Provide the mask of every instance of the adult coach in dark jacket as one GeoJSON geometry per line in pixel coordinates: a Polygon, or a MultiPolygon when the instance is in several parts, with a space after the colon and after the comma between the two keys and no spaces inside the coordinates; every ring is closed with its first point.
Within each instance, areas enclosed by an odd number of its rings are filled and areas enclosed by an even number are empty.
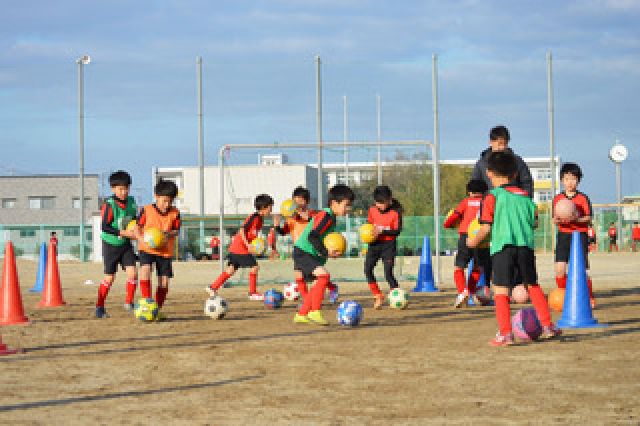
{"type": "Polygon", "coordinates": [[[489,137],[489,143],[490,147],[484,150],[476,163],[470,179],[475,179],[484,180],[487,184],[489,189],[493,189],[491,182],[487,175],[487,161],[490,154],[497,151],[508,151],[514,154],[517,164],[517,175],[514,182],[517,186],[528,192],[530,198],[533,198],[533,180],[529,169],[525,162],[508,147],[510,136],[508,129],[504,126],[497,126],[491,129],[489,137]]]}

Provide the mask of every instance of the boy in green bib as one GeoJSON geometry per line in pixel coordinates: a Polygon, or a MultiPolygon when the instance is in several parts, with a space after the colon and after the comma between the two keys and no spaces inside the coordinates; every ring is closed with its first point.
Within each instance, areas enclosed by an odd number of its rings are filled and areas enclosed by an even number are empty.
{"type": "Polygon", "coordinates": [[[346,185],[338,184],[331,188],[328,193],[328,208],[324,208],[315,215],[295,242],[293,253],[294,267],[295,271],[302,273],[305,281],[315,281],[315,283],[303,300],[298,312],[293,319],[295,323],[313,323],[321,325],[328,325],[320,310],[326,288],[330,281],[330,274],[324,265],[329,257],[339,257],[341,253],[333,251],[328,251],[323,242],[325,236],[334,230],[337,216],[345,216],[350,210],[355,196],[352,190],[346,185]]]}
{"type": "Polygon", "coordinates": [[[109,181],[113,195],[104,201],[101,211],[102,223],[101,228],[102,252],[104,267],[104,278],[99,286],[95,314],[97,318],[108,318],[105,308],[105,300],[114,281],[118,265],[125,269],[127,276],[126,288],[125,309],[129,311],[133,310],[133,301],[137,285],[136,258],[130,239],[136,239],[140,237],[138,227],[134,226],[128,227],[129,223],[137,217],[137,208],[133,197],[129,196],[129,190],[131,183],[131,176],[126,172],[121,170],[113,173],[109,176],[109,181]]]}
{"type": "Polygon", "coordinates": [[[475,237],[468,238],[467,246],[474,249],[490,235],[490,249],[496,318],[499,326],[499,332],[489,343],[494,346],[505,346],[514,344],[511,322],[509,292],[516,284],[515,271],[518,270],[543,328],[541,338],[546,339],[552,338],[560,334],[551,322],[551,317],[546,297],[538,284],[534,250],[534,229],[537,224],[537,214],[536,207],[526,191],[516,186],[514,182],[517,172],[516,157],[508,151],[492,152],[488,158],[487,173],[494,188],[483,198],[480,209],[480,220],[481,227],[475,237]]]}

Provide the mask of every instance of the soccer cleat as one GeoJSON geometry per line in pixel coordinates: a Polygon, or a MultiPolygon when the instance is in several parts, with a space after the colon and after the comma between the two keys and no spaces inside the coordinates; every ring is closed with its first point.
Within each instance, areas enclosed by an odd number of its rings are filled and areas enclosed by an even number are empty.
{"type": "Polygon", "coordinates": [[[556,337],[562,334],[561,330],[555,328],[555,327],[552,323],[551,325],[542,327],[544,328],[540,336],[540,339],[551,339],[556,337]]]}
{"type": "Polygon", "coordinates": [[[337,285],[334,289],[330,290],[329,295],[329,301],[331,304],[335,304],[337,302],[339,295],[339,291],[337,285]]]}
{"type": "Polygon", "coordinates": [[[374,296],[375,300],[374,301],[374,306],[373,304],[374,309],[381,309],[381,308],[383,305],[385,297],[383,294],[379,294],[374,296]]]}
{"type": "Polygon", "coordinates": [[[293,320],[294,323],[305,324],[307,324],[311,322],[308,316],[299,314],[300,313],[296,313],[293,320]]]}
{"type": "Polygon", "coordinates": [[[101,307],[96,307],[95,312],[96,319],[97,318],[101,318],[101,319],[105,318],[109,318],[109,316],[103,306],[99,306],[101,307]]]}
{"type": "Polygon", "coordinates": [[[125,303],[123,307],[124,307],[124,310],[128,312],[132,312],[134,309],[134,304],[132,303],[125,303]]]}
{"type": "Polygon", "coordinates": [[[496,347],[509,346],[514,344],[514,340],[512,332],[506,335],[502,335],[499,331],[494,338],[489,342],[490,345],[496,347]]]}
{"type": "Polygon", "coordinates": [[[454,307],[456,308],[460,308],[466,306],[467,300],[468,302],[469,295],[467,290],[462,291],[464,292],[458,294],[454,303],[454,307]]]}
{"type": "Polygon", "coordinates": [[[215,297],[217,295],[217,291],[210,286],[207,286],[205,289],[205,290],[209,295],[211,297],[215,297]]]}
{"type": "Polygon", "coordinates": [[[322,313],[320,310],[310,311],[306,317],[314,323],[320,325],[325,325],[325,326],[329,324],[324,318],[322,313]]]}
{"type": "Polygon", "coordinates": [[[491,300],[486,298],[482,295],[481,295],[477,293],[471,296],[472,299],[476,306],[487,306],[490,304],[491,300]]]}
{"type": "Polygon", "coordinates": [[[254,301],[262,301],[264,300],[264,296],[262,294],[258,293],[252,293],[254,294],[249,294],[248,299],[254,301]]]}

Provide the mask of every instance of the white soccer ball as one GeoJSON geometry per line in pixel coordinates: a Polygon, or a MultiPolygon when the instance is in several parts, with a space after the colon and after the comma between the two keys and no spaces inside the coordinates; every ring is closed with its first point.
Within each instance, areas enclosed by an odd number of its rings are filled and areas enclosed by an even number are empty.
{"type": "Polygon", "coordinates": [[[400,288],[396,288],[391,291],[388,296],[390,308],[400,309],[404,309],[408,306],[409,300],[408,295],[406,291],[400,288]]]}
{"type": "Polygon", "coordinates": [[[204,307],[204,313],[211,318],[216,319],[220,319],[224,318],[228,310],[228,305],[225,299],[219,296],[214,296],[206,300],[204,307]]]}
{"type": "Polygon", "coordinates": [[[87,279],[86,281],[85,279],[84,285],[93,285],[95,284],[93,280],[89,279],[87,279]]]}
{"type": "Polygon", "coordinates": [[[298,287],[296,282],[290,282],[285,286],[283,290],[283,294],[286,300],[291,301],[296,301],[300,298],[300,294],[297,288],[298,287]]]}

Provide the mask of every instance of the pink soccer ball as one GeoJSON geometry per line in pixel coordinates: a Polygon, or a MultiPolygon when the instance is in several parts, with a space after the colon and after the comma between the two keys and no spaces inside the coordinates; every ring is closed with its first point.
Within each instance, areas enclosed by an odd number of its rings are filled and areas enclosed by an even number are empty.
{"type": "Polygon", "coordinates": [[[515,286],[512,290],[511,298],[513,303],[522,304],[527,303],[528,299],[528,292],[526,288],[522,285],[515,286]]]}
{"type": "Polygon", "coordinates": [[[535,309],[528,307],[519,310],[512,318],[512,329],[515,336],[520,339],[525,340],[535,340],[542,334],[542,327],[537,316],[535,309]]]}

